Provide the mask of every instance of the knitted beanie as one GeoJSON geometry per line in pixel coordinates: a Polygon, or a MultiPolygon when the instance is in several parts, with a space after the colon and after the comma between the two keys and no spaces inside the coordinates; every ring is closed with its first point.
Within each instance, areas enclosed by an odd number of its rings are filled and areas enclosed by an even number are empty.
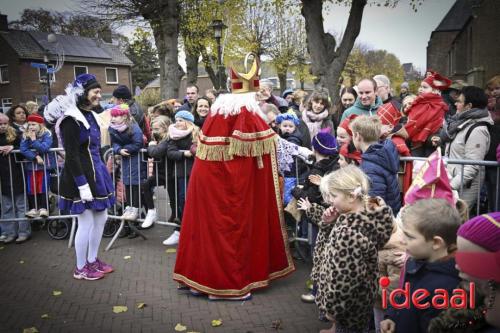
{"type": "Polygon", "coordinates": [[[37,114],[32,114],[27,117],[27,122],[35,122],[40,124],[44,124],[44,119],[41,115],[37,114]]]}
{"type": "Polygon", "coordinates": [[[462,225],[458,230],[457,235],[472,242],[477,245],[492,252],[500,251],[500,212],[494,212],[474,217],[462,225]]]}
{"type": "Polygon", "coordinates": [[[113,92],[113,97],[125,100],[130,100],[132,97],[132,95],[128,87],[124,85],[119,85],[113,92]]]}
{"type": "Polygon", "coordinates": [[[192,113],[188,111],[184,110],[182,110],[175,113],[175,118],[180,118],[186,121],[188,121],[192,123],[194,123],[194,117],[192,113]]]}
{"type": "Polygon", "coordinates": [[[320,132],[315,136],[313,137],[312,141],[312,145],[315,151],[323,155],[328,156],[338,154],[336,139],[331,134],[324,132],[320,132]]]}
{"type": "Polygon", "coordinates": [[[130,112],[129,107],[127,104],[120,104],[118,105],[114,105],[116,106],[112,107],[110,112],[111,114],[111,116],[115,116],[129,115],[130,112]]]}

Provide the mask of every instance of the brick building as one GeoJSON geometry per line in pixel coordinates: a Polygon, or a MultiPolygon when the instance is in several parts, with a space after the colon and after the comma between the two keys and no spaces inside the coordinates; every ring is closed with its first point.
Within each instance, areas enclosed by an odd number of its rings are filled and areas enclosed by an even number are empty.
{"type": "Polygon", "coordinates": [[[103,98],[108,98],[119,84],[124,84],[131,87],[131,67],[133,63],[119,50],[118,46],[100,39],[62,35],[56,35],[57,43],[49,43],[47,38],[49,34],[43,32],[31,31],[9,30],[7,26],[7,16],[0,14],[0,43],[2,51],[0,55],[0,110],[6,111],[11,105],[32,100],[36,101],[40,104],[46,100],[47,93],[46,70],[42,68],[33,68],[32,63],[43,64],[47,59],[50,67],[56,65],[57,54],[65,53],[64,63],[60,70],[51,76],[51,97],[62,94],[66,85],[74,80],[76,76],[82,73],[90,73],[96,76],[102,87],[103,98]]]}
{"type": "Polygon", "coordinates": [[[472,85],[483,87],[490,78],[500,73],[500,45],[498,37],[498,19],[500,15],[500,0],[457,0],[435,30],[432,33],[427,48],[427,68],[433,69],[453,79],[461,79],[472,85]]]}

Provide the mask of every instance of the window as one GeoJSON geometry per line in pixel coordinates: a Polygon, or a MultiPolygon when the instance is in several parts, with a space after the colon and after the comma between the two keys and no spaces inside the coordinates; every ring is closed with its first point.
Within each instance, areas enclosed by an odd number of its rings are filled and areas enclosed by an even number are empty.
{"type": "Polygon", "coordinates": [[[9,81],[8,65],[0,65],[0,83],[8,83],[9,81]]]}
{"type": "MultiPolygon", "coordinates": [[[[47,72],[45,68],[39,68],[39,78],[40,82],[46,82],[47,74],[47,72]]],[[[55,73],[51,73],[50,76],[50,81],[52,82],[56,82],[56,80],[55,73]]],[[[48,64],[49,69],[50,68],[54,68],[54,65],[50,64],[48,64]]]]}
{"type": "Polygon", "coordinates": [[[12,98],[2,98],[1,102],[2,112],[5,113],[9,110],[12,105],[12,98]]]}
{"type": "Polygon", "coordinates": [[[74,76],[76,80],[76,77],[82,74],[87,74],[88,72],[88,67],[86,66],[74,66],[74,76]]]}
{"type": "Polygon", "coordinates": [[[113,68],[107,67],[105,68],[106,78],[106,83],[109,84],[118,84],[118,72],[117,68],[113,68]]]}

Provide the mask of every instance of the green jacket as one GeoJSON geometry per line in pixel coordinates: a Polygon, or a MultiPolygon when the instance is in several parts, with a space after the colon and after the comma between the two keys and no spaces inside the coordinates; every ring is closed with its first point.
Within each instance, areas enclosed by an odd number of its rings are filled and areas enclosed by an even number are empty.
{"type": "Polygon", "coordinates": [[[360,98],[357,98],[354,104],[354,105],[347,109],[346,109],[342,115],[341,122],[348,117],[353,114],[358,115],[364,115],[371,116],[376,115],[378,109],[383,103],[380,97],[377,96],[375,102],[375,103],[368,107],[363,105],[362,104],[360,98]]]}

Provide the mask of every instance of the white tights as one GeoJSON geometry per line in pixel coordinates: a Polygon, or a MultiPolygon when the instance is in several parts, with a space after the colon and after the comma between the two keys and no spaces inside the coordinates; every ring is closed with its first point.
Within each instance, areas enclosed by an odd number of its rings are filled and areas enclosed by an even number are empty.
{"type": "Polygon", "coordinates": [[[93,262],[97,259],[97,254],[102,237],[104,228],[107,218],[107,210],[97,211],[86,209],[83,213],[78,215],[78,227],[75,238],[75,248],[76,252],[77,268],[81,269],[86,265],[86,261],[93,262]]]}

